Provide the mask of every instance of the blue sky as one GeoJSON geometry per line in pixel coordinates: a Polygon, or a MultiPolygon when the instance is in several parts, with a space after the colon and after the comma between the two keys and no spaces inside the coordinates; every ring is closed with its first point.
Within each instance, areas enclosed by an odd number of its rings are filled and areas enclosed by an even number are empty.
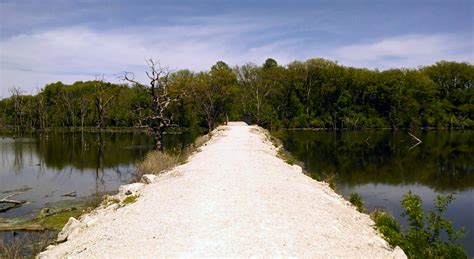
{"type": "Polygon", "coordinates": [[[282,65],[292,61],[320,57],[336,60],[343,65],[383,69],[398,67],[415,67],[431,64],[439,60],[465,61],[474,63],[473,42],[474,5],[472,0],[452,0],[394,1],[386,0],[358,1],[354,0],[298,1],[137,1],[111,0],[101,1],[33,0],[0,0],[0,97],[8,96],[8,89],[14,86],[20,87],[29,93],[34,93],[47,83],[60,80],[69,83],[79,80],[89,80],[102,73],[109,81],[117,81],[116,77],[125,71],[134,71],[139,79],[143,78],[146,58],[154,58],[174,69],[188,68],[196,71],[206,70],[219,59],[233,66],[251,62],[259,64],[269,57],[273,57],[282,65]]]}

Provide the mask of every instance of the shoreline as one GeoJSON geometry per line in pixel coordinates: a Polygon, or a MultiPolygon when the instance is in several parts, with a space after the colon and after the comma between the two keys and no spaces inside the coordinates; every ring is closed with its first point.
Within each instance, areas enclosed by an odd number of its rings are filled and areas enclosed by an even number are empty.
{"type": "Polygon", "coordinates": [[[262,128],[235,123],[215,129],[212,138],[184,164],[178,166],[158,176],[143,176],[144,183],[136,183],[122,186],[117,196],[110,196],[102,206],[77,220],[71,218],[59,236],[69,241],[50,247],[38,256],[42,258],[71,256],[78,257],[95,257],[104,255],[121,257],[128,256],[238,256],[278,255],[283,256],[350,256],[403,258],[404,254],[399,248],[393,250],[373,227],[373,222],[368,215],[360,213],[347,201],[322,182],[318,182],[303,174],[300,166],[287,164],[278,155],[278,150],[270,141],[262,128]],[[140,246],[151,248],[138,251],[140,246]]]}

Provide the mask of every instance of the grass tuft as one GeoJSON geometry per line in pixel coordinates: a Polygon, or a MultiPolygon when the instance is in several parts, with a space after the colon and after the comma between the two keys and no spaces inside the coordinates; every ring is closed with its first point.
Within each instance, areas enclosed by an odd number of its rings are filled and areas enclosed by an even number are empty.
{"type": "Polygon", "coordinates": [[[130,195],[132,196],[128,196],[123,200],[123,204],[129,204],[133,203],[137,201],[138,197],[137,195],[130,195]]]}
{"type": "Polygon", "coordinates": [[[358,193],[357,193],[354,192],[349,195],[349,201],[352,205],[356,207],[359,212],[364,212],[364,204],[361,197],[358,193]]]}
{"type": "Polygon", "coordinates": [[[188,158],[192,154],[200,147],[212,138],[212,133],[209,134],[197,137],[194,142],[190,145],[182,149],[178,149],[163,151],[159,151],[157,150],[151,151],[146,155],[144,160],[137,165],[137,169],[131,182],[138,182],[144,174],[152,174],[157,175],[171,169],[176,166],[185,162],[188,158]]]}
{"type": "Polygon", "coordinates": [[[280,148],[277,153],[278,157],[285,161],[287,164],[292,165],[296,164],[296,159],[289,153],[282,148],[280,148]]]}
{"type": "Polygon", "coordinates": [[[150,151],[146,156],[144,160],[138,164],[137,169],[139,173],[138,180],[140,179],[143,174],[158,174],[173,167],[178,164],[179,160],[179,155],[174,154],[170,152],[156,151],[150,151]]]}

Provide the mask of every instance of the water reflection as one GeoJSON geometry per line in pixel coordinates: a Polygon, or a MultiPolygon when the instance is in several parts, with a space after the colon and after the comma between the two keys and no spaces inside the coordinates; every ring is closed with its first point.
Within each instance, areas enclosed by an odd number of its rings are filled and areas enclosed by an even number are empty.
{"type": "Polygon", "coordinates": [[[285,138],[285,147],[304,162],[309,172],[316,175],[321,174],[336,173],[338,178],[341,182],[350,186],[371,183],[384,183],[393,185],[404,184],[421,184],[438,191],[461,191],[473,188],[474,184],[474,134],[470,132],[426,132],[420,135],[423,142],[414,148],[410,149],[415,141],[407,134],[400,132],[393,133],[386,131],[373,131],[336,133],[328,132],[307,132],[288,132],[285,138]]]}
{"type": "MultiPolygon", "coordinates": [[[[58,133],[52,134],[28,135],[17,139],[10,136],[3,136],[0,140],[0,198],[19,189],[28,189],[14,198],[21,200],[27,200],[29,203],[19,208],[0,213],[0,217],[14,217],[26,215],[33,217],[45,204],[64,200],[72,200],[90,196],[98,193],[116,190],[118,186],[129,181],[135,169],[136,162],[143,158],[148,151],[153,148],[152,138],[144,134],[122,133],[93,134],[89,133],[58,133]],[[77,197],[68,197],[63,195],[74,191],[77,197]]],[[[169,148],[185,145],[193,141],[197,133],[165,136],[164,145],[169,148]]]]}
{"type": "Polygon", "coordinates": [[[405,132],[380,131],[342,132],[313,132],[309,131],[295,132],[287,132],[283,138],[285,147],[296,157],[305,164],[305,168],[312,177],[317,179],[323,175],[334,175],[338,191],[344,195],[354,192],[358,192],[364,200],[368,209],[381,208],[385,209],[405,224],[400,215],[402,211],[400,204],[401,197],[410,190],[423,198],[425,210],[434,208],[432,200],[439,194],[455,193],[456,199],[448,209],[447,215],[457,227],[464,226],[469,233],[462,241],[469,254],[474,256],[474,248],[470,245],[474,244],[474,131],[431,131],[414,134],[424,142],[414,146],[418,142],[405,132]]]}

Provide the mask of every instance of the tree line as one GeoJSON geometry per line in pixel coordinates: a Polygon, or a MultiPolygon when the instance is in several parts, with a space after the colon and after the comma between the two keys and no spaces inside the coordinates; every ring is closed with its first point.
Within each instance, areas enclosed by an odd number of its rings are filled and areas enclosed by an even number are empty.
{"type": "Polygon", "coordinates": [[[206,127],[211,129],[225,120],[246,120],[272,129],[283,128],[315,128],[348,129],[380,128],[407,129],[430,127],[443,128],[474,128],[474,66],[468,63],[442,61],[430,66],[413,69],[392,69],[384,71],[347,67],[332,61],[319,58],[293,62],[285,66],[280,65],[273,59],[269,58],[262,65],[248,64],[232,67],[222,61],[218,62],[207,71],[195,72],[188,70],[168,71],[152,60],[148,64],[150,69],[147,73],[150,83],[142,83],[134,80],[133,73],[124,74],[122,84],[114,84],[99,78],[85,82],[79,81],[69,85],[59,82],[46,85],[35,95],[25,95],[21,88],[10,88],[10,97],[0,100],[0,127],[9,127],[19,130],[43,130],[60,127],[72,127],[76,128],[93,127],[100,129],[108,127],[148,127],[160,131],[174,125],[182,127],[206,127]]]}

